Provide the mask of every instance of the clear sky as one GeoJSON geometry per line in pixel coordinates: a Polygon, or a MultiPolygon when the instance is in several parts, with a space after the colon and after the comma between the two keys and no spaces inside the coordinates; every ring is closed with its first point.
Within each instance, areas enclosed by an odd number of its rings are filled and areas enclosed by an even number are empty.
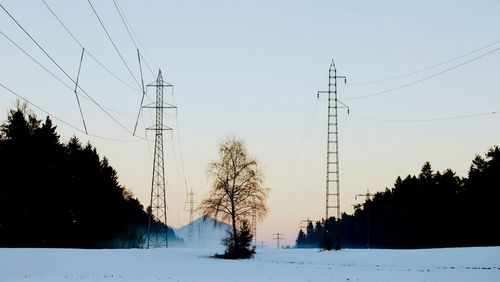
{"type": "MultiPolygon", "coordinates": [[[[145,1],[117,0],[147,61],[155,72],[161,67],[165,79],[175,85],[174,94],[165,98],[179,107],[178,112],[168,112],[165,123],[175,130],[165,136],[168,215],[169,225],[180,226],[187,223],[188,215],[184,208],[186,189],[194,189],[198,201],[207,196],[210,182],[206,175],[207,162],[217,157],[217,143],[231,134],[244,139],[251,154],[258,158],[265,172],[267,186],[271,189],[269,200],[270,214],[259,226],[258,239],[271,243],[272,233],[283,232],[288,244],[294,243],[300,221],[307,218],[320,219],[324,213],[326,145],[326,100],[316,98],[316,91],[327,88],[328,70],[331,59],[335,60],[339,73],[348,77],[348,85],[340,87],[340,99],[350,106],[350,116],[343,112],[340,117],[340,147],[342,210],[351,213],[356,195],[369,189],[373,192],[391,187],[398,175],[417,174],[425,161],[430,161],[436,171],[451,168],[464,177],[475,154],[483,154],[489,147],[500,144],[500,114],[438,121],[405,122],[401,120],[436,119],[496,111],[500,110],[500,51],[493,52],[500,44],[500,1],[219,1],[145,1]],[[439,75],[385,94],[356,100],[352,98],[391,89],[423,79],[473,59],[492,50],[490,54],[439,75]],[[488,46],[480,51],[414,74],[378,83],[355,84],[381,80],[417,71],[488,46]],[[396,122],[366,120],[361,118],[400,120],[396,122]]],[[[89,101],[81,99],[89,133],[128,142],[115,142],[88,136],[56,121],[63,141],[76,134],[83,142],[90,141],[117,169],[120,181],[147,206],[151,179],[153,143],[134,138],[89,101]]],[[[82,128],[74,93],[41,69],[0,34],[0,82],[46,110],[70,123],[82,128]]],[[[3,0],[2,4],[73,78],[77,76],[81,47],[70,37],[40,0],[3,0]]],[[[61,1],[45,0],[86,49],[129,85],[138,87],[110,42],[86,0],[61,1]]],[[[86,55],[81,70],[80,85],[100,103],[124,126],[132,131],[142,95],[117,80],[86,55]]],[[[93,5],[135,77],[139,77],[136,51],[111,0],[93,0],[93,5]]],[[[33,43],[1,9],[0,30],[69,85],[74,85],[33,43]]],[[[15,104],[16,96],[0,88],[1,119],[5,120],[7,109],[15,104]]],[[[146,110],[139,122],[138,135],[144,136],[146,127],[153,123],[153,112],[146,110]]],[[[145,68],[145,83],[152,82],[156,78],[145,68]]],[[[32,110],[41,118],[46,114],[36,109],[32,110]]]]}

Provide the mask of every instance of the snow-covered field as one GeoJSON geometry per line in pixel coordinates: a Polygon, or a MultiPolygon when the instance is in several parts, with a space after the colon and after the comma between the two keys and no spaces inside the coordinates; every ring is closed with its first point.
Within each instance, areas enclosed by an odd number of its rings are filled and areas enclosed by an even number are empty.
{"type": "Polygon", "coordinates": [[[169,249],[93,250],[63,249],[0,249],[0,281],[48,281],[52,282],[65,281],[243,281],[500,281],[500,247],[488,247],[486,248],[467,248],[408,250],[364,250],[346,249],[339,252],[321,252],[315,249],[293,249],[287,250],[267,249],[259,250],[255,258],[251,260],[231,261],[209,258],[216,250],[204,249],[169,249]]]}

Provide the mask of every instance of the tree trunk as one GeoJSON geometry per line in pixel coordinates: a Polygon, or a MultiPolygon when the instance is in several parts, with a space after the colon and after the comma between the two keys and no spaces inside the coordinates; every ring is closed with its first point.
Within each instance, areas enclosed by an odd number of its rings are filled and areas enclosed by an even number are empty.
{"type": "Polygon", "coordinates": [[[233,236],[233,246],[236,247],[237,247],[237,238],[236,217],[234,204],[232,199],[231,201],[231,216],[232,222],[233,236]]]}

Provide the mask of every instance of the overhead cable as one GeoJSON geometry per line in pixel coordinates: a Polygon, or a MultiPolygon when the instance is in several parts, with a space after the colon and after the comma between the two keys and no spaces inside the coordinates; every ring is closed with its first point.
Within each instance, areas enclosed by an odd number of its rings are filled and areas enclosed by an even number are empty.
{"type": "Polygon", "coordinates": [[[62,21],[57,15],[51,7],[47,4],[45,0],[41,0],[54,17],[66,31],[72,38],[80,47],[85,49],[85,53],[90,57],[100,66],[111,75],[116,79],[129,88],[135,91],[140,91],[140,90],[126,82],[112,71],[106,66],[86,48],[84,46],[69,29],[62,21]]]}
{"type": "MultiPolygon", "coordinates": [[[[72,91],[74,91],[73,87],[72,87],[51,71],[32,56],[24,49],[10,38],[10,37],[0,30],[0,34],[6,38],[10,43],[18,49],[29,58],[36,64],[48,73],[55,79],[58,81],[67,88],[72,91]]],[[[127,115],[129,114],[122,113],[120,112],[105,106],[102,106],[106,109],[117,114],[123,115],[127,115]]],[[[81,96],[84,98],[90,101],[90,99],[86,96],[81,96]]],[[[75,86],[77,85],[76,83],[75,86]]]]}
{"type": "MultiPolygon", "coordinates": [[[[0,6],[5,12],[16,24],[37,46],[63,73],[76,85],[76,82],[60,65],[33,37],[6,9],[0,2],[0,6]]],[[[126,132],[133,133],[121,123],[114,117],[101,105],[89,94],[80,86],[77,87],[96,105],[109,117],[118,125],[123,128],[126,132]]]]}
{"type": "Polygon", "coordinates": [[[141,87],[141,86],[137,79],[124,59],[123,55],[121,53],[112,38],[106,27],[92,4],[90,0],[88,0],[88,2],[99,22],[113,46],[118,55],[128,71],[133,78],[139,88],[141,87]]]}
{"type": "Polygon", "coordinates": [[[470,114],[453,116],[439,118],[417,119],[391,119],[375,118],[371,117],[361,116],[350,114],[350,117],[354,117],[352,118],[367,120],[381,122],[407,123],[429,122],[444,121],[460,119],[466,119],[479,117],[499,114],[500,112],[500,111],[489,111],[491,112],[486,112],[470,114]]]}
{"type": "MultiPolygon", "coordinates": [[[[129,24],[127,24],[124,13],[123,13],[116,0],[113,0],[114,5],[128,34],[133,44],[136,48],[137,50],[142,49],[138,47],[138,44],[134,38],[133,33],[132,35],[133,31],[131,27],[129,29],[129,24]]],[[[143,59],[143,61],[150,72],[154,77],[155,75],[152,69],[149,65],[146,59],[141,55],[141,56],[143,59]]]]}
{"type": "MultiPolygon", "coordinates": [[[[0,86],[23,101],[35,108],[51,117],[69,127],[81,133],[85,134],[85,131],[59,117],[37,105],[32,102],[18,93],[18,92],[14,91],[6,86],[0,82],[0,86]]],[[[86,134],[89,136],[99,139],[107,141],[116,142],[133,142],[144,141],[140,139],[130,140],[124,140],[111,138],[93,134],[86,134]]],[[[150,141],[146,139],[145,141],[150,141]]]]}
{"type": "Polygon", "coordinates": [[[442,62],[425,67],[417,70],[402,74],[382,79],[370,81],[347,83],[352,86],[353,86],[373,84],[390,81],[420,73],[430,69],[432,69],[449,63],[455,61],[473,54],[488,48],[497,44],[500,43],[500,40],[494,42],[481,47],[458,56],[449,59],[442,62]]]}
{"type": "Polygon", "coordinates": [[[348,98],[344,98],[345,101],[352,100],[356,100],[368,98],[382,95],[393,92],[400,89],[408,87],[427,80],[435,77],[460,67],[484,57],[500,50],[500,46],[494,49],[482,54],[472,58],[466,61],[459,64],[455,65],[433,74],[429,75],[417,80],[403,84],[399,86],[376,92],[369,94],[358,96],[348,98]]]}

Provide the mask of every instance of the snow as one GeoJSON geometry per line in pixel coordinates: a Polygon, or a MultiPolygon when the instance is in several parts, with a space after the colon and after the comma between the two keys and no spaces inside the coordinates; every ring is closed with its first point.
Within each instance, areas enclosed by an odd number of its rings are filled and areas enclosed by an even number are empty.
{"type": "Polygon", "coordinates": [[[49,281],[53,282],[66,281],[248,281],[500,281],[500,247],[482,247],[478,248],[460,248],[415,250],[347,249],[337,252],[323,252],[316,249],[259,249],[254,259],[233,261],[209,258],[217,250],[184,248],[156,249],[98,250],[62,249],[0,249],[0,281],[49,281]]]}

